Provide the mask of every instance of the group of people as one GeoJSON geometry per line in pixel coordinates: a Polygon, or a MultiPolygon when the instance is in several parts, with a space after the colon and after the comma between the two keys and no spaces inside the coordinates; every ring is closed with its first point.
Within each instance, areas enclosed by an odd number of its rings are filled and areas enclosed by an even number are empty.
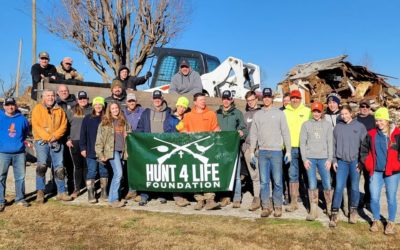
{"type": "MultiPolygon", "coordinates": [[[[248,171],[252,184],[253,200],[249,208],[251,212],[261,208],[261,217],[282,217],[284,204],[288,213],[298,209],[301,200],[310,208],[306,219],[312,221],[318,217],[319,194],[323,193],[325,210],[330,219],[330,227],[336,227],[338,223],[338,214],[342,204],[350,223],[356,223],[360,198],[359,183],[361,172],[365,178],[364,199],[362,203],[370,206],[373,216],[370,231],[375,232],[380,231],[380,196],[383,185],[385,185],[389,214],[384,234],[393,234],[397,209],[397,190],[399,179],[400,163],[399,158],[400,130],[391,123],[388,109],[382,106],[372,114],[368,100],[361,100],[359,116],[354,117],[351,106],[340,104],[341,100],[337,92],[327,95],[327,108],[324,113],[324,103],[313,101],[310,109],[302,103],[302,93],[298,90],[293,90],[283,96],[283,108],[274,107],[274,95],[271,88],[263,88],[261,106],[254,90],[246,94],[246,110],[243,114],[235,105],[233,95],[228,89],[222,93],[220,109],[213,111],[207,108],[205,93],[201,93],[201,85],[195,85],[189,90],[182,87],[188,74],[196,78],[187,61],[183,60],[176,78],[181,80],[182,86],[174,88],[193,94],[193,104],[190,109],[190,100],[183,95],[178,98],[173,110],[169,107],[160,90],[152,92],[152,106],[145,108],[140,106],[134,93],[126,90],[133,89],[152,74],[147,74],[144,79],[132,78],[127,67],[122,67],[111,85],[111,96],[105,98],[98,96],[93,98],[90,105],[89,95],[84,91],[79,91],[76,96],[70,94],[67,85],[60,84],[57,91],[46,89],[42,92],[42,101],[32,109],[32,130],[37,160],[36,175],[37,203],[45,202],[46,171],[50,168],[57,188],[57,200],[70,201],[79,196],[83,186],[87,189],[89,204],[107,200],[112,207],[123,207],[127,199],[133,199],[144,207],[151,197],[163,203],[167,201],[165,194],[159,193],[138,192],[128,187],[126,160],[128,156],[125,139],[130,132],[163,133],[237,131],[241,139],[240,153],[246,164],[237,168],[233,192],[194,194],[195,210],[212,210],[232,204],[233,209],[241,206],[243,169],[248,171]],[[95,180],[100,179],[101,196],[96,197],[95,180]],[[318,188],[317,169],[322,183],[322,193],[318,188]]],[[[0,212],[5,208],[5,186],[9,165],[14,167],[16,194],[15,203],[24,206],[30,206],[24,199],[25,157],[24,152],[29,129],[28,121],[21,115],[13,98],[7,98],[4,103],[4,111],[0,111],[0,135],[2,139],[0,146],[0,212]]],[[[181,193],[173,193],[173,199],[178,207],[190,206],[189,197],[181,193]]],[[[48,60],[48,54],[40,53],[39,58],[48,60]]]]}

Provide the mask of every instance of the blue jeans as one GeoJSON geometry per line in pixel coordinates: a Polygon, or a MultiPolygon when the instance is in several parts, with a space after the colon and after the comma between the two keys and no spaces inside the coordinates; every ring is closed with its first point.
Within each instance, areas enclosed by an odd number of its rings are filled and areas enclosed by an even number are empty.
{"type": "Polygon", "coordinates": [[[380,201],[381,189],[385,183],[387,201],[388,203],[388,221],[395,222],[396,215],[397,209],[397,202],[396,198],[400,174],[398,173],[394,174],[390,176],[385,176],[383,172],[379,172],[375,171],[373,175],[370,178],[369,184],[371,197],[370,205],[374,220],[380,220],[380,201]]]}
{"type": "Polygon", "coordinates": [[[350,176],[351,187],[350,198],[350,207],[354,208],[358,207],[360,192],[359,194],[359,184],[360,174],[357,170],[358,161],[356,160],[349,162],[338,159],[338,165],[336,173],[336,187],[335,191],[332,205],[332,209],[337,211],[340,207],[342,201],[343,191],[347,183],[348,176],[350,176]]]}
{"type": "Polygon", "coordinates": [[[241,181],[240,177],[241,167],[241,156],[239,152],[238,156],[236,172],[236,177],[235,181],[234,194],[233,201],[241,201],[241,181]]]}
{"type": "Polygon", "coordinates": [[[291,157],[292,157],[289,168],[289,182],[292,183],[298,183],[299,181],[299,173],[300,157],[300,152],[299,148],[292,148],[291,151],[291,157]]]}
{"type": "Polygon", "coordinates": [[[88,168],[86,180],[92,180],[96,179],[97,175],[97,173],[99,174],[100,178],[108,178],[108,171],[105,165],[95,159],[90,158],[86,158],[87,168],[88,168]]]}
{"type": "Polygon", "coordinates": [[[328,159],[306,159],[310,161],[311,165],[307,172],[308,179],[309,189],[317,189],[317,178],[316,173],[317,167],[319,173],[321,177],[322,184],[325,191],[331,190],[330,177],[330,171],[325,168],[325,164],[327,160],[328,159]]]}
{"type": "Polygon", "coordinates": [[[10,164],[12,164],[15,183],[16,196],[15,201],[16,202],[22,201],[24,199],[25,191],[25,153],[18,153],[14,154],[8,153],[0,153],[0,204],[5,204],[5,199],[6,181],[10,164]]]}
{"type": "Polygon", "coordinates": [[[113,171],[113,175],[110,187],[109,196],[109,202],[111,203],[115,201],[118,201],[120,197],[120,190],[122,175],[123,171],[122,166],[122,161],[121,157],[122,153],[117,151],[114,151],[114,158],[109,160],[110,163],[113,171]]]}
{"type": "MultiPolygon", "coordinates": [[[[39,141],[34,141],[34,146],[36,151],[37,159],[37,164],[44,165],[48,164],[47,163],[48,157],[51,157],[51,164],[54,171],[55,171],[59,168],[63,168],[63,152],[64,147],[61,143],[59,150],[57,151],[53,150],[47,143],[43,145],[40,145],[39,141]]],[[[65,179],[59,179],[55,176],[55,180],[57,188],[57,192],[60,194],[65,192],[65,179]]],[[[45,177],[43,177],[36,175],[36,189],[39,190],[43,190],[44,192],[45,186],[45,177]]]]}
{"type": "Polygon", "coordinates": [[[259,154],[258,159],[260,174],[260,195],[263,209],[268,207],[270,192],[270,180],[271,174],[273,181],[273,200],[274,206],[278,207],[282,206],[282,197],[283,193],[282,180],[282,151],[259,150],[259,154]]]}

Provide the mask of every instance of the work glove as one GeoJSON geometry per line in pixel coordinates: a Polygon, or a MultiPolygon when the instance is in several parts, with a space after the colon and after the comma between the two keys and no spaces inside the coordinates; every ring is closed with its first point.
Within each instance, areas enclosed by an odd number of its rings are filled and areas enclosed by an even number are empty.
{"type": "Polygon", "coordinates": [[[257,159],[254,153],[251,153],[250,156],[250,164],[253,169],[256,169],[257,159]]]}
{"type": "Polygon", "coordinates": [[[145,78],[146,80],[150,78],[152,75],[153,74],[149,71],[148,71],[145,76],[145,78]]]}
{"type": "Polygon", "coordinates": [[[289,164],[290,163],[292,159],[291,154],[291,152],[287,152],[284,157],[284,160],[285,164],[289,164]]]}

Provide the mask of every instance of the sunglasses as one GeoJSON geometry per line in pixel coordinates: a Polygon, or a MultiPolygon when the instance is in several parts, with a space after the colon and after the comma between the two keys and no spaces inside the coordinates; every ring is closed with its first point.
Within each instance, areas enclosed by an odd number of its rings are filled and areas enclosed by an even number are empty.
{"type": "Polygon", "coordinates": [[[39,59],[43,60],[50,60],[48,58],[42,57],[42,58],[39,59]]]}
{"type": "Polygon", "coordinates": [[[69,63],[64,63],[67,65],[71,66],[73,64],[69,63]]]}
{"type": "Polygon", "coordinates": [[[369,106],[365,105],[361,105],[360,108],[369,108],[369,106]]]}

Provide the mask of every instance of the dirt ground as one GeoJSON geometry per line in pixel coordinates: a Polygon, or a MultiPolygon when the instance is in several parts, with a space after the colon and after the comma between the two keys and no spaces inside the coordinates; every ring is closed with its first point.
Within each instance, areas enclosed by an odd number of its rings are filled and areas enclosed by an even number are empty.
{"type": "MultiPolygon", "coordinates": [[[[86,192],[73,202],[59,202],[51,198],[43,206],[31,201],[32,207],[26,208],[12,205],[14,194],[14,186],[12,171],[10,171],[7,183],[7,200],[11,203],[0,216],[0,248],[46,248],[59,249],[116,248],[163,249],[167,248],[178,249],[184,248],[195,249],[201,248],[212,249],[218,248],[249,249],[282,248],[297,249],[310,248],[314,249],[343,247],[347,249],[354,248],[398,248],[396,244],[400,238],[400,232],[393,237],[384,236],[383,232],[372,235],[368,230],[370,213],[367,209],[360,210],[361,217],[356,225],[349,225],[343,215],[337,229],[328,229],[328,217],[320,209],[318,221],[312,222],[305,222],[307,212],[304,206],[294,213],[284,212],[282,218],[260,218],[260,211],[252,212],[247,210],[252,198],[249,192],[244,194],[242,206],[238,209],[234,209],[230,206],[214,211],[193,211],[194,202],[191,206],[183,208],[175,207],[173,200],[164,205],[153,199],[147,206],[141,207],[133,201],[129,201],[126,207],[121,209],[112,209],[103,204],[88,205],[86,192]]],[[[34,200],[35,180],[35,167],[27,167],[26,182],[26,191],[29,199],[34,200]]],[[[382,204],[382,216],[386,216],[386,198],[382,204]]]]}

